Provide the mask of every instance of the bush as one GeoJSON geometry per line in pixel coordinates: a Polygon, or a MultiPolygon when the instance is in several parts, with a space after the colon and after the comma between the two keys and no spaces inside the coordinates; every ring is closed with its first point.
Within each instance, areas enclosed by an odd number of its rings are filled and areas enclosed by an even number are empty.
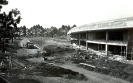
{"type": "Polygon", "coordinates": [[[88,80],[87,77],[82,74],[72,75],[73,74],[68,74],[68,77],[67,78],[71,79],[84,80],[88,80]]]}
{"type": "Polygon", "coordinates": [[[87,78],[82,74],[78,74],[76,77],[77,80],[87,80],[87,78]]]}
{"type": "Polygon", "coordinates": [[[71,79],[75,79],[75,76],[70,74],[69,73],[67,78],[71,79]]]}
{"type": "Polygon", "coordinates": [[[106,69],[101,69],[101,73],[108,75],[110,74],[110,71],[106,69]]]}
{"type": "Polygon", "coordinates": [[[125,80],[128,76],[124,75],[122,75],[121,78],[125,80]]]}
{"type": "Polygon", "coordinates": [[[114,73],[112,71],[108,74],[111,76],[114,76],[114,73]]]}
{"type": "Polygon", "coordinates": [[[128,66],[124,69],[124,73],[125,72],[129,74],[133,75],[133,65],[127,65],[128,66]]]}
{"type": "Polygon", "coordinates": [[[128,76],[126,80],[132,82],[133,78],[133,76],[128,76]]]}
{"type": "Polygon", "coordinates": [[[43,48],[43,50],[47,52],[42,54],[44,55],[42,56],[49,56],[55,53],[56,52],[57,52],[56,46],[52,45],[50,45],[43,48]]]}
{"type": "Polygon", "coordinates": [[[94,68],[89,66],[88,65],[87,70],[93,71],[94,69],[94,68]]]}
{"type": "Polygon", "coordinates": [[[103,70],[101,68],[97,68],[97,67],[93,70],[96,72],[101,72],[103,70]]]}
{"type": "Polygon", "coordinates": [[[119,73],[119,72],[115,74],[115,76],[120,78],[122,76],[121,73],[119,73]]]}

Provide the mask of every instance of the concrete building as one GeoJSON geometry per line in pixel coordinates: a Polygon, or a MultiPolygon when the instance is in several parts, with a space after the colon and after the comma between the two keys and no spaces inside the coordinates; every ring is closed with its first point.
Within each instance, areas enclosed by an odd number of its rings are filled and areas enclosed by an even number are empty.
{"type": "Polygon", "coordinates": [[[87,51],[89,47],[90,48],[96,50],[104,50],[108,56],[108,52],[112,52],[115,56],[116,55],[126,56],[127,59],[133,59],[133,53],[132,55],[133,49],[133,17],[128,17],[130,18],[124,18],[111,20],[99,22],[88,24],[77,27],[72,28],[72,29],[66,34],[71,35],[71,43],[74,43],[80,46],[81,45],[85,46],[87,51]]]}

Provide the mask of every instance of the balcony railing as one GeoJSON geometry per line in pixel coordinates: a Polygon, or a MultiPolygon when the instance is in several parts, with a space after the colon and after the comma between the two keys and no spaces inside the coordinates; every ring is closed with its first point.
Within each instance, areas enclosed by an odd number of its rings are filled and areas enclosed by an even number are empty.
{"type": "Polygon", "coordinates": [[[103,44],[114,45],[123,46],[127,46],[127,42],[123,41],[116,41],[108,40],[110,41],[102,40],[87,40],[87,42],[92,43],[103,44]]]}

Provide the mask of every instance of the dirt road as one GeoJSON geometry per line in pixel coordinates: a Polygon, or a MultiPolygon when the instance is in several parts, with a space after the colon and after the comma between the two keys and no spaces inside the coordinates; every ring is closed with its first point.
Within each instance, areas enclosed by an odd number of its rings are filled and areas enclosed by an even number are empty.
{"type": "Polygon", "coordinates": [[[122,79],[113,77],[111,76],[102,74],[95,72],[90,71],[76,66],[76,64],[74,64],[70,62],[62,65],[59,65],[64,68],[73,70],[83,74],[88,77],[90,83],[90,81],[93,83],[130,83],[122,79]]]}

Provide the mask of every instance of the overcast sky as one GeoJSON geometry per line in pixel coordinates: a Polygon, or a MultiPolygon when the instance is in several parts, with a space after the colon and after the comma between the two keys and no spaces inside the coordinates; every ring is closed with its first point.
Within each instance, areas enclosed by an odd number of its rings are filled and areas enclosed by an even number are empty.
{"type": "Polygon", "coordinates": [[[12,9],[18,8],[19,11],[20,9],[22,19],[21,23],[18,25],[21,26],[26,25],[28,29],[34,25],[39,24],[43,26],[44,28],[48,28],[52,26],[59,28],[62,26],[60,25],[69,25],[71,26],[75,24],[78,26],[85,24],[101,21],[109,20],[114,19],[128,17],[132,17],[133,15],[133,0],[8,0],[9,2],[9,4],[3,7],[2,11],[8,11],[12,9]]]}

